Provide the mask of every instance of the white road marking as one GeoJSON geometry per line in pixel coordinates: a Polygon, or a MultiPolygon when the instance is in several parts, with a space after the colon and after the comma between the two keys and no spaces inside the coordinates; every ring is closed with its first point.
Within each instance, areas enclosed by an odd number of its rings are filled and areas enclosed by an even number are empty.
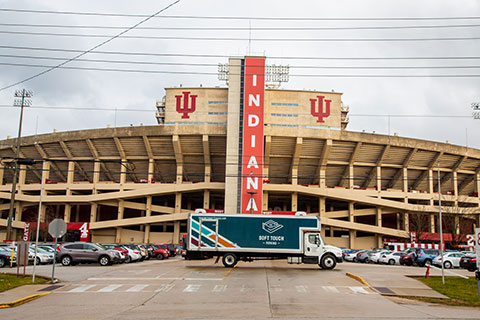
{"type": "Polygon", "coordinates": [[[199,288],[200,290],[201,285],[189,285],[182,291],[185,292],[198,292],[199,288]]]}
{"type": "Polygon", "coordinates": [[[125,292],[140,292],[145,288],[149,286],[150,285],[136,285],[132,287],[125,292]]]}
{"type": "Polygon", "coordinates": [[[281,292],[283,289],[279,286],[281,285],[272,285],[271,288],[276,292],[281,292]]]}
{"type": "Polygon", "coordinates": [[[67,292],[76,292],[74,293],[84,292],[91,288],[95,287],[97,285],[82,285],[76,288],[72,289],[69,291],[67,292]]]}
{"type": "Polygon", "coordinates": [[[333,293],[339,293],[339,290],[334,286],[322,286],[323,289],[328,292],[333,293]]]}
{"type": "Polygon", "coordinates": [[[118,288],[122,286],[123,285],[110,285],[108,286],[103,288],[97,291],[98,292],[112,292],[118,288]]]}
{"type": "Polygon", "coordinates": [[[212,291],[213,292],[225,292],[227,288],[227,285],[215,285],[215,286],[212,291]]]}
{"type": "Polygon", "coordinates": [[[89,281],[116,281],[129,280],[127,281],[133,280],[146,281],[165,280],[170,281],[174,280],[185,281],[220,281],[223,279],[221,278],[162,278],[158,277],[150,278],[146,278],[132,277],[134,278],[126,277],[114,277],[110,278],[88,278],[89,281]]]}
{"type": "Polygon", "coordinates": [[[172,284],[162,284],[160,288],[155,291],[156,292],[168,292],[176,285],[172,284]]]}
{"type": "Polygon", "coordinates": [[[240,289],[240,292],[243,292],[241,293],[250,291],[254,288],[249,287],[245,286],[247,285],[242,285],[240,289]]]}
{"type": "Polygon", "coordinates": [[[352,292],[357,293],[368,294],[368,292],[362,287],[349,287],[351,291],[354,291],[352,292]]]}
{"type": "Polygon", "coordinates": [[[297,292],[302,293],[306,293],[307,291],[307,290],[306,286],[300,285],[298,286],[296,286],[296,288],[297,292]]]}

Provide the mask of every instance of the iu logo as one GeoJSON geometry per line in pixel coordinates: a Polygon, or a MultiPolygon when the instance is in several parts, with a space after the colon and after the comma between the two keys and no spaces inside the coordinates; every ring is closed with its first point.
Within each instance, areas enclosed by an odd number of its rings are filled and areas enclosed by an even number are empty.
{"type": "Polygon", "coordinates": [[[330,106],[331,100],[325,100],[325,110],[323,110],[323,102],[325,97],[323,96],[318,96],[317,95],[319,107],[318,105],[318,112],[316,109],[316,99],[310,99],[311,105],[311,112],[312,116],[317,117],[319,117],[318,118],[317,122],[324,123],[324,119],[322,118],[327,118],[330,114],[330,106]]]}
{"type": "Polygon", "coordinates": [[[189,98],[190,92],[182,92],[183,94],[183,107],[181,101],[182,95],[177,95],[175,96],[176,100],[176,111],[179,113],[183,113],[182,117],[180,118],[185,119],[189,119],[189,113],[193,113],[195,111],[196,107],[196,101],[197,95],[192,95],[190,96],[191,100],[191,104],[189,107],[189,98]]]}

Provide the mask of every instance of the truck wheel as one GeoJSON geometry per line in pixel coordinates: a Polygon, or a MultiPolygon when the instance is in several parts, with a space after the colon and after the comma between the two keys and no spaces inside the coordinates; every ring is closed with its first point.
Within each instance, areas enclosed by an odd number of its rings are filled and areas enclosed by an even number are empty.
{"type": "Polygon", "coordinates": [[[229,268],[233,267],[237,264],[238,260],[237,256],[235,254],[231,253],[228,253],[224,255],[222,261],[225,267],[229,268]]]}
{"type": "Polygon", "coordinates": [[[336,260],[335,257],[330,254],[327,254],[322,257],[320,265],[322,269],[330,270],[335,268],[336,264],[336,260]]]}

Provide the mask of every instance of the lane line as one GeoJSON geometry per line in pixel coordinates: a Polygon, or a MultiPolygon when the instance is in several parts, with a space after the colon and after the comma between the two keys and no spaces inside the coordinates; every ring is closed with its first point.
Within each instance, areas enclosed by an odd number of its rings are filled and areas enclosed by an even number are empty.
{"type": "Polygon", "coordinates": [[[333,293],[339,293],[339,290],[334,286],[322,286],[323,289],[328,292],[333,293]]]}
{"type": "Polygon", "coordinates": [[[98,292],[112,292],[117,289],[121,287],[123,285],[110,285],[108,286],[103,288],[97,291],[98,292]]]}
{"type": "Polygon", "coordinates": [[[368,294],[368,292],[362,287],[349,287],[351,291],[353,291],[355,293],[368,294]]]}
{"type": "Polygon", "coordinates": [[[215,286],[212,291],[213,292],[225,292],[227,288],[227,285],[215,285],[215,286]]]}
{"type": "Polygon", "coordinates": [[[136,285],[132,287],[129,289],[125,291],[127,292],[140,292],[145,288],[149,286],[150,285],[136,285]]]}
{"type": "Polygon", "coordinates": [[[185,292],[198,292],[201,286],[202,285],[189,285],[182,291],[185,292]]]}
{"type": "Polygon", "coordinates": [[[237,267],[237,265],[236,265],[230,269],[221,280],[222,280],[222,281],[226,279],[226,278],[233,269],[237,267]]]}
{"type": "Polygon", "coordinates": [[[162,278],[156,277],[152,278],[128,277],[122,278],[124,277],[113,277],[111,278],[89,278],[86,280],[93,281],[119,281],[126,280],[131,281],[129,280],[150,281],[165,281],[163,280],[170,281],[174,280],[191,281],[220,281],[225,279],[219,278],[185,278],[180,277],[166,278],[162,278]]]}
{"type": "Polygon", "coordinates": [[[95,287],[97,285],[82,285],[78,287],[70,290],[67,292],[71,292],[75,293],[84,292],[91,288],[95,287]]]}

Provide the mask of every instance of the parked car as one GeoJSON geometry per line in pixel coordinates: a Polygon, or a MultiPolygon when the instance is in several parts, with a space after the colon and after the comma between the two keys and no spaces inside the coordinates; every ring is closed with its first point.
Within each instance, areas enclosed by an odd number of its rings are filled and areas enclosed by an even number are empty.
{"type": "MultiPolygon", "coordinates": [[[[53,263],[54,255],[54,253],[49,252],[39,247],[37,248],[36,265],[53,263]]],[[[31,254],[35,257],[35,244],[31,245],[29,249],[30,253],[31,254]]]]}
{"type": "Polygon", "coordinates": [[[379,263],[392,265],[399,264],[401,263],[399,261],[402,254],[402,252],[389,252],[381,255],[381,256],[379,259],[379,263]]]}
{"type": "Polygon", "coordinates": [[[131,259],[129,253],[128,255],[128,250],[120,245],[116,244],[103,244],[103,246],[110,250],[114,250],[120,252],[123,260],[122,262],[126,262],[127,263],[131,262],[131,259]]]}
{"type": "Polygon", "coordinates": [[[141,261],[142,256],[141,255],[139,250],[135,249],[135,250],[123,245],[117,245],[120,247],[126,250],[129,258],[128,257],[126,263],[141,261]]]}
{"type": "Polygon", "coordinates": [[[141,256],[140,261],[146,260],[146,258],[148,255],[148,254],[145,248],[140,247],[139,245],[133,244],[124,244],[124,246],[129,248],[135,251],[137,251],[140,256],[141,256]]]}
{"type": "Polygon", "coordinates": [[[460,260],[459,264],[461,268],[466,269],[469,271],[473,272],[477,270],[476,259],[476,255],[474,254],[468,253],[470,254],[467,254],[463,257],[460,260]]]}
{"type": "Polygon", "coordinates": [[[102,266],[106,266],[121,261],[121,257],[118,251],[108,249],[97,243],[74,242],[76,243],[68,243],[60,245],[57,249],[58,250],[57,259],[65,266],[74,265],[80,263],[89,263],[98,262],[102,266]]]}
{"type": "Polygon", "coordinates": [[[436,249],[418,249],[416,252],[415,262],[417,265],[422,267],[426,265],[430,265],[434,259],[436,257],[440,254],[440,250],[436,249]]]}
{"type": "Polygon", "coordinates": [[[410,253],[402,255],[400,255],[400,259],[399,260],[400,265],[403,265],[412,266],[414,262],[416,256],[415,252],[410,252],[410,253]]]}
{"type": "Polygon", "coordinates": [[[169,251],[169,250],[163,248],[158,245],[151,245],[156,249],[154,251],[154,255],[157,259],[162,260],[168,258],[170,254],[169,251]]]}
{"type": "Polygon", "coordinates": [[[14,253],[13,258],[12,258],[12,253],[11,250],[5,249],[7,248],[0,247],[0,268],[10,265],[11,259],[13,260],[11,264],[16,265],[16,256],[14,253]]]}
{"type": "Polygon", "coordinates": [[[380,257],[384,254],[387,254],[391,252],[390,250],[381,249],[379,250],[374,251],[370,253],[369,254],[369,258],[368,256],[369,262],[377,263],[378,265],[380,257]]]}
{"type": "Polygon", "coordinates": [[[355,261],[358,262],[365,263],[369,263],[369,254],[374,252],[374,250],[365,250],[363,251],[359,251],[356,256],[355,261]]]}
{"type": "MultiPolygon", "coordinates": [[[[463,253],[457,252],[448,252],[443,254],[443,264],[444,268],[449,269],[453,267],[460,267],[460,262],[461,258],[465,256],[463,253]]],[[[440,266],[442,265],[442,258],[441,256],[437,256],[433,261],[433,265],[440,266]]]]}
{"type": "Polygon", "coordinates": [[[352,250],[344,255],[343,256],[344,261],[355,262],[357,253],[360,251],[358,250],[352,250]]]}

